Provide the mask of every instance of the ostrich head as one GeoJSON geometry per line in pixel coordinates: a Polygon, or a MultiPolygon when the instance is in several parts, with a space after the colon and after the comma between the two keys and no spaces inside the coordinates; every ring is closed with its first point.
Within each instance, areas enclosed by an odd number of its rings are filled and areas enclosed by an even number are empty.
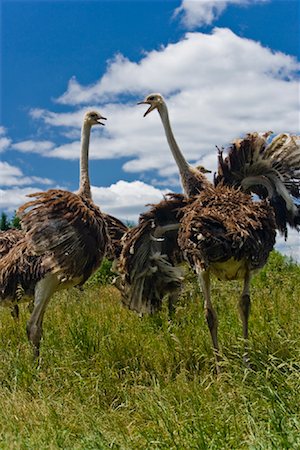
{"type": "Polygon", "coordinates": [[[207,173],[211,173],[212,171],[207,169],[203,166],[201,165],[199,165],[194,168],[196,169],[200,172],[204,174],[207,173]]]}
{"type": "Polygon", "coordinates": [[[143,101],[137,103],[140,104],[149,104],[150,106],[146,112],[144,113],[144,117],[148,114],[155,109],[159,109],[164,103],[164,100],[161,94],[157,93],[151,93],[153,94],[149,94],[143,101]]]}
{"type": "Polygon", "coordinates": [[[102,126],[106,125],[100,121],[102,120],[106,120],[106,118],[102,116],[99,112],[95,111],[87,111],[84,117],[84,123],[91,126],[96,125],[104,125],[102,126]]]}

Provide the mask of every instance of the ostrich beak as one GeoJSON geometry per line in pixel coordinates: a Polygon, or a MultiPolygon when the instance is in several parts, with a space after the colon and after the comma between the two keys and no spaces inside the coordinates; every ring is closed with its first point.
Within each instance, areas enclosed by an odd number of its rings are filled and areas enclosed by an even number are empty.
{"type": "Polygon", "coordinates": [[[107,120],[107,118],[101,116],[101,118],[97,119],[97,123],[100,125],[105,126],[105,124],[100,121],[103,120],[107,120]]]}
{"type": "MultiPolygon", "coordinates": [[[[148,109],[144,114],[143,117],[144,117],[150,113],[150,112],[156,108],[156,105],[150,104],[149,108],[148,109]]],[[[141,101],[137,103],[138,105],[143,104],[149,104],[149,102],[145,101],[141,101]]]]}

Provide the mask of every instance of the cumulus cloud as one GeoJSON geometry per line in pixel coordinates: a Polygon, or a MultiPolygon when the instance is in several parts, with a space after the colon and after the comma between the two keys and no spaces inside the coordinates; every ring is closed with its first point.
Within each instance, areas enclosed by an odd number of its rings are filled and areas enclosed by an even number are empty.
{"type": "Polygon", "coordinates": [[[33,183],[37,183],[45,185],[49,185],[53,183],[53,181],[47,178],[43,178],[34,176],[25,176],[22,171],[19,167],[13,166],[8,163],[4,161],[0,161],[0,186],[22,186],[29,185],[33,183]]]}
{"type": "MultiPolygon", "coordinates": [[[[143,182],[139,181],[129,182],[121,180],[116,183],[108,187],[102,187],[92,186],[92,193],[94,202],[100,207],[102,211],[109,213],[125,221],[132,221],[137,222],[139,214],[147,209],[146,205],[150,203],[156,203],[162,200],[164,194],[168,192],[167,190],[161,190],[143,182]]],[[[27,195],[40,189],[34,186],[25,188],[17,187],[4,189],[0,189],[0,210],[4,210],[11,213],[28,200],[27,195]]],[[[15,170],[11,169],[15,176],[20,175],[16,167],[15,170]]]]}
{"type": "Polygon", "coordinates": [[[11,143],[11,139],[10,138],[6,136],[6,128],[2,126],[0,126],[0,153],[4,151],[9,147],[11,143]]]}
{"type": "Polygon", "coordinates": [[[11,142],[12,141],[8,138],[4,136],[5,137],[0,137],[0,152],[2,152],[6,150],[9,146],[11,142]]]}
{"type": "Polygon", "coordinates": [[[102,210],[124,220],[137,222],[139,214],[146,210],[146,204],[159,202],[168,191],[158,189],[150,185],[140,181],[129,182],[121,180],[109,187],[92,187],[92,193],[94,201],[100,206],[102,210]]]}
{"type": "Polygon", "coordinates": [[[276,81],[287,82],[299,68],[295,58],[279,52],[274,53],[257,42],[238,36],[228,29],[216,29],[210,34],[198,33],[187,33],[183,39],[178,42],[148,53],[138,62],[133,62],[121,55],[117,55],[109,64],[106,72],[100,80],[93,85],[87,86],[81,86],[74,78],[70,80],[67,91],[56,101],[60,103],[74,105],[95,102],[106,102],[122,94],[144,95],[150,91],[159,91],[167,95],[181,91],[194,90],[200,94],[207,92],[212,100],[221,93],[227,91],[228,87],[233,87],[238,83],[233,94],[250,88],[259,94],[269,82],[273,82],[270,90],[274,90],[276,81]],[[255,88],[256,82],[260,84],[255,88]]]}
{"type": "Polygon", "coordinates": [[[35,192],[40,191],[40,188],[31,186],[32,187],[21,188],[23,187],[16,187],[8,189],[0,189],[0,210],[8,213],[12,213],[20,206],[28,200],[27,195],[35,192]]]}
{"type": "Polygon", "coordinates": [[[247,5],[251,3],[262,3],[269,0],[198,0],[183,0],[180,6],[176,9],[174,13],[174,17],[178,17],[186,28],[191,30],[204,25],[211,25],[222,13],[229,5],[247,5]]]}
{"type": "Polygon", "coordinates": [[[295,58],[280,52],[274,52],[255,41],[239,37],[228,29],[215,29],[211,34],[189,33],[180,41],[150,52],[143,56],[139,62],[133,62],[120,55],[110,62],[106,72],[98,82],[91,86],[81,86],[74,79],[70,81],[67,91],[57,100],[61,103],[75,105],[79,108],[73,113],[58,113],[40,109],[31,111],[32,117],[43,122],[48,126],[57,127],[66,136],[68,132],[70,137],[79,136],[76,140],[49,149],[45,156],[69,159],[78,158],[80,145],[80,128],[83,114],[88,108],[99,109],[108,119],[106,128],[93,129],[91,143],[91,159],[125,158],[124,171],[134,173],[142,173],[155,170],[163,181],[174,179],[177,169],[168,148],[160,120],[156,111],[143,119],[144,106],[136,106],[136,102],[152,91],[161,92],[167,99],[173,130],[180,146],[189,161],[203,164],[212,170],[216,168],[216,146],[226,145],[233,139],[249,131],[298,132],[299,126],[298,76],[299,64],[295,58]]]}
{"type": "Polygon", "coordinates": [[[43,155],[47,155],[47,153],[56,145],[50,141],[42,141],[26,140],[24,141],[18,142],[11,145],[11,147],[15,150],[26,153],[37,153],[43,155]]]}
{"type": "Polygon", "coordinates": [[[30,116],[34,119],[39,120],[37,119],[42,119],[46,124],[52,126],[75,127],[81,127],[83,114],[86,110],[93,108],[86,107],[84,112],[82,110],[71,113],[73,114],[67,113],[62,113],[58,114],[54,112],[39,108],[32,108],[30,111],[30,116]]]}
{"type": "Polygon", "coordinates": [[[292,258],[296,261],[300,262],[300,233],[293,229],[289,229],[287,242],[285,241],[283,237],[279,236],[277,236],[275,248],[282,253],[292,258]]]}

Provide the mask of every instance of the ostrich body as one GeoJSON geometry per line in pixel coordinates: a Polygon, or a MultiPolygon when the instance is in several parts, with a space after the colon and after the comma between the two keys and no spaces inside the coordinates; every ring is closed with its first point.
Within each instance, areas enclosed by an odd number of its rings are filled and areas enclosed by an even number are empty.
{"type": "MultiPolygon", "coordinates": [[[[279,135],[268,145],[267,141],[268,135],[249,134],[246,138],[236,141],[230,149],[228,157],[224,159],[219,151],[219,171],[213,186],[199,170],[195,176],[195,170],[185,160],[175,140],[170,123],[166,104],[161,94],[149,94],[142,103],[150,105],[145,115],[157,108],[161,118],[169,146],[178,167],[184,191],[190,201],[183,211],[178,237],[178,243],[183,252],[185,258],[198,276],[204,299],[205,314],[212,340],[216,361],[216,369],[220,370],[219,362],[220,358],[217,330],[218,326],[217,315],[211,300],[210,287],[210,275],[214,274],[221,280],[243,279],[244,285],[239,302],[239,310],[243,328],[243,335],[246,344],[248,337],[248,321],[250,310],[250,283],[253,273],[264,266],[275,243],[276,228],[287,236],[287,223],[296,229],[299,224],[299,208],[295,205],[292,197],[300,198],[300,155],[299,136],[279,135]],[[258,194],[263,200],[257,202],[252,199],[250,192],[258,194]]],[[[248,362],[247,350],[243,359],[248,362]]]]}
{"type": "Polygon", "coordinates": [[[177,238],[179,226],[179,221],[182,216],[183,207],[186,206],[186,198],[180,194],[169,194],[159,203],[151,206],[150,210],[140,216],[139,223],[124,235],[118,270],[121,275],[121,281],[118,287],[121,291],[123,304],[141,314],[154,312],[161,307],[163,297],[168,294],[169,300],[169,312],[172,313],[174,305],[177,299],[184,277],[183,269],[177,266],[183,261],[183,255],[177,243],[177,238]]]}
{"type": "Polygon", "coordinates": [[[97,124],[103,125],[102,121],[103,117],[95,111],[90,111],[85,114],[82,127],[80,169],[80,185],[78,193],[55,189],[29,195],[36,198],[24,204],[19,210],[18,214],[22,216],[21,224],[24,231],[24,236],[0,262],[0,302],[5,303],[14,303],[17,299],[27,301],[34,296],[34,307],[30,318],[27,324],[27,332],[29,340],[33,344],[35,357],[39,355],[39,351],[44,313],[51,297],[55,291],[84,283],[100,264],[109,243],[109,237],[104,216],[100,209],[92,202],[88,169],[88,156],[91,127],[97,124]]]}

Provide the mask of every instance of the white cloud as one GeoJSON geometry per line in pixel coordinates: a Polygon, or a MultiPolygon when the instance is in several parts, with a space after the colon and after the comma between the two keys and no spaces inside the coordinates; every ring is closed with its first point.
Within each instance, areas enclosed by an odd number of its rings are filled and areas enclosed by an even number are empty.
{"type": "MultiPolygon", "coordinates": [[[[147,209],[146,204],[159,202],[168,191],[164,190],[160,190],[150,185],[140,181],[129,182],[121,180],[116,183],[108,187],[102,187],[92,186],[92,193],[94,202],[100,207],[103,212],[109,213],[123,220],[133,221],[137,222],[139,214],[147,209]]],[[[27,195],[41,190],[36,187],[20,188],[14,187],[9,189],[0,189],[0,210],[4,210],[10,212],[14,211],[26,201],[28,201],[27,195]]],[[[10,172],[14,172],[17,177],[20,173],[17,168],[12,168],[10,172]]]]}
{"type": "Polygon", "coordinates": [[[0,189],[0,211],[5,211],[9,213],[13,212],[20,206],[24,203],[29,200],[26,196],[31,193],[40,191],[40,188],[34,187],[29,187],[23,188],[16,187],[9,189],[0,189]]]}
{"type": "Polygon", "coordinates": [[[140,213],[141,213],[147,209],[146,205],[150,203],[156,203],[162,200],[164,194],[169,191],[160,190],[150,185],[140,181],[127,182],[120,179],[117,183],[113,184],[109,187],[92,187],[92,193],[95,203],[98,204],[103,211],[125,220],[133,221],[137,222],[140,213]]]}
{"type": "Polygon", "coordinates": [[[277,236],[276,240],[276,244],[275,248],[282,253],[293,258],[294,260],[299,262],[300,264],[300,233],[293,229],[289,229],[288,234],[288,238],[286,242],[283,237],[279,236],[277,236]]]}
{"type": "Polygon", "coordinates": [[[49,185],[53,183],[53,181],[47,178],[43,178],[34,176],[25,176],[20,168],[13,166],[6,162],[0,161],[0,186],[22,186],[29,185],[33,183],[37,183],[45,185],[49,185]]]}
{"type": "Polygon", "coordinates": [[[6,150],[10,145],[11,144],[11,140],[9,138],[5,137],[0,137],[0,152],[2,152],[6,150]]]}
{"type": "Polygon", "coordinates": [[[215,29],[212,34],[189,33],[181,41],[147,54],[136,64],[119,55],[111,62],[102,78],[92,86],[79,86],[74,80],[70,82],[68,90],[60,97],[59,102],[81,106],[76,112],[62,114],[44,110],[31,110],[32,117],[43,121],[48,125],[60,128],[66,134],[71,130],[70,136],[78,136],[78,140],[49,149],[46,156],[68,159],[78,158],[80,146],[79,137],[82,118],[87,108],[98,109],[108,119],[106,128],[93,129],[91,143],[91,159],[128,158],[123,167],[125,171],[134,173],[155,170],[161,176],[168,179],[178,172],[168,148],[160,120],[156,112],[143,119],[144,107],[136,106],[136,102],[152,91],[161,92],[167,99],[173,130],[180,146],[189,162],[200,162],[215,171],[217,161],[215,145],[226,145],[238,136],[250,131],[298,132],[299,126],[299,83],[297,77],[299,64],[295,58],[279,52],[274,52],[257,42],[237,36],[228,29],[215,29]],[[118,99],[128,94],[132,95],[132,102],[123,103],[118,99]],[[82,102],[90,105],[82,107],[82,102]]]}
{"type": "MultiPolygon", "coordinates": [[[[81,127],[82,122],[82,118],[85,111],[80,110],[71,114],[69,113],[60,113],[60,114],[42,109],[38,108],[34,108],[30,110],[30,114],[33,119],[41,119],[48,125],[54,126],[73,127],[81,127]]],[[[85,110],[91,109],[86,107],[85,110]]]]}
{"type": "MultiPolygon", "coordinates": [[[[144,95],[150,91],[159,91],[167,95],[180,91],[194,90],[200,94],[205,93],[214,101],[214,94],[226,91],[228,87],[233,87],[237,84],[235,91],[239,91],[249,89],[260,94],[267,85],[269,81],[287,83],[286,77],[292,77],[299,66],[294,58],[279,52],[275,53],[254,41],[239,37],[228,29],[215,29],[212,34],[194,33],[187,33],[184,39],[178,42],[148,53],[137,63],[129,60],[121,55],[117,55],[109,64],[106,72],[98,82],[90,86],[80,86],[74,78],[69,83],[68,89],[57,101],[64,104],[78,104],[107,101],[116,98],[120,94],[144,95]]],[[[269,90],[276,88],[274,83],[269,90]]]]}
{"type": "Polygon", "coordinates": [[[176,9],[174,13],[174,17],[179,17],[182,23],[186,28],[191,30],[204,25],[211,25],[222,13],[230,4],[241,5],[247,5],[255,3],[261,3],[269,0],[183,0],[180,6],[176,9]]]}
{"type": "Polygon", "coordinates": [[[11,147],[15,150],[26,153],[28,152],[33,153],[37,153],[46,156],[49,151],[49,150],[54,149],[53,148],[55,144],[50,141],[42,141],[27,140],[12,144],[11,147]]]}
{"type": "Polygon", "coordinates": [[[6,128],[2,126],[0,126],[0,153],[4,151],[9,147],[11,143],[11,139],[6,136],[6,128]]]}

